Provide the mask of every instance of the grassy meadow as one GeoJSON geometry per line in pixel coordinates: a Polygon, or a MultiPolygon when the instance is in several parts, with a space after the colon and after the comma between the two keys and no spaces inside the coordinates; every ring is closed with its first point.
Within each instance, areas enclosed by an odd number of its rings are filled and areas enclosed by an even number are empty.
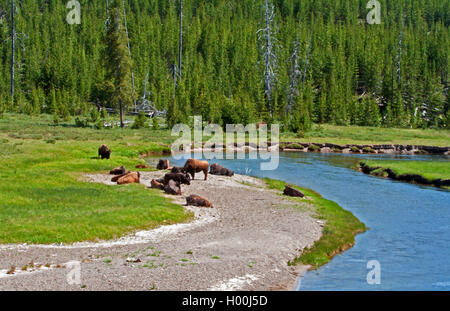
{"type": "Polygon", "coordinates": [[[188,221],[193,215],[186,214],[182,207],[161,196],[160,191],[145,189],[144,185],[110,186],[85,182],[83,174],[93,172],[108,172],[111,168],[123,165],[129,169],[133,169],[135,165],[144,163],[138,154],[148,152],[161,152],[167,149],[166,132],[143,130],[120,129],[98,130],[72,127],[64,124],[56,126],[52,125],[51,118],[46,116],[32,117],[17,115],[7,115],[0,119],[0,243],[69,243],[77,241],[91,241],[116,238],[139,229],[147,229],[166,224],[188,221]],[[107,144],[112,151],[111,160],[101,160],[97,158],[97,149],[101,143],[107,144]]]}
{"type": "Polygon", "coordinates": [[[420,129],[387,128],[373,127],[349,126],[338,126],[326,124],[324,125],[314,125],[310,131],[301,134],[287,133],[281,135],[280,141],[285,142],[299,142],[322,143],[332,143],[340,145],[351,144],[363,145],[390,144],[413,145],[420,145],[446,147],[450,146],[450,130],[420,129]]]}
{"type": "MultiPolygon", "coordinates": [[[[113,187],[84,181],[84,173],[107,172],[112,168],[123,165],[129,169],[145,162],[139,155],[168,151],[170,145],[175,139],[168,129],[154,130],[150,128],[136,129],[126,128],[96,129],[92,127],[83,128],[75,127],[74,120],[54,124],[52,115],[31,116],[16,114],[4,114],[0,120],[0,243],[69,243],[77,241],[91,241],[116,238],[139,229],[152,228],[164,224],[188,221],[193,215],[186,214],[183,208],[172,203],[158,192],[137,184],[113,187]],[[103,143],[108,145],[112,151],[111,161],[97,159],[97,148],[103,143]]],[[[373,144],[395,143],[446,146],[450,140],[449,131],[441,130],[419,130],[352,127],[343,127],[328,125],[315,125],[312,130],[300,136],[287,133],[281,133],[281,141],[303,141],[336,143],[373,144]]],[[[326,262],[332,254],[353,243],[353,234],[365,228],[352,214],[343,210],[335,204],[322,198],[312,191],[306,190],[308,196],[313,198],[318,211],[318,216],[328,220],[323,239],[300,258],[301,262],[319,266],[326,262]]],[[[400,173],[418,173],[430,178],[448,178],[450,174],[447,163],[416,162],[412,161],[390,163],[378,161],[374,165],[390,167],[400,173]]],[[[283,183],[268,183],[273,187],[282,187],[283,183]]]]}

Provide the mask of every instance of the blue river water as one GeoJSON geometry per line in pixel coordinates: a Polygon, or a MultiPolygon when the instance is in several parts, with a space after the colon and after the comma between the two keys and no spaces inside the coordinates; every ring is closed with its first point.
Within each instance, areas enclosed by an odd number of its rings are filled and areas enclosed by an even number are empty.
{"type": "MultiPolygon", "coordinates": [[[[267,177],[281,180],[314,190],[326,198],[336,202],[345,209],[350,211],[371,229],[357,236],[354,247],[336,256],[327,264],[317,270],[307,272],[299,281],[297,290],[450,290],[450,191],[431,187],[421,186],[384,179],[363,174],[349,168],[361,158],[387,158],[402,161],[411,159],[411,156],[373,155],[356,155],[309,153],[281,153],[279,167],[273,171],[261,171],[259,165],[262,160],[239,159],[231,160],[214,160],[209,163],[217,162],[239,173],[259,177],[267,177]],[[373,269],[366,266],[371,259],[379,262],[380,284],[368,284],[367,275],[373,269]]],[[[422,156],[414,156],[414,160],[433,161],[446,161],[450,165],[450,157],[422,156]]],[[[185,160],[171,160],[172,164],[181,166],[185,160]]]]}

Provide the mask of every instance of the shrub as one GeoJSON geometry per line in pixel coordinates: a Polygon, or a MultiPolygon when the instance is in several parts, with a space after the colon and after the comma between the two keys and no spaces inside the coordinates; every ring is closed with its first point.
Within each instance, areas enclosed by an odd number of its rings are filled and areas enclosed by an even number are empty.
{"type": "Polygon", "coordinates": [[[320,149],[320,147],[314,144],[311,144],[308,148],[309,151],[319,151],[320,149]]]}
{"type": "Polygon", "coordinates": [[[96,108],[92,108],[94,109],[91,109],[90,114],[90,120],[91,122],[95,122],[99,119],[100,115],[100,114],[96,108]]]}
{"type": "Polygon", "coordinates": [[[306,148],[302,145],[297,143],[291,143],[293,144],[289,144],[285,145],[285,148],[288,149],[302,149],[306,148]]]}
{"type": "Polygon", "coordinates": [[[376,153],[376,152],[373,148],[369,147],[364,147],[363,150],[364,153],[376,153]]]}
{"type": "Polygon", "coordinates": [[[101,119],[97,121],[94,125],[95,129],[102,129],[106,126],[104,126],[104,121],[101,119]]]}
{"type": "Polygon", "coordinates": [[[142,112],[137,115],[139,116],[136,116],[135,120],[132,126],[133,129],[138,129],[142,128],[147,127],[147,125],[146,123],[148,119],[145,114],[146,113],[142,112]]]}
{"type": "Polygon", "coordinates": [[[358,147],[354,146],[352,148],[351,146],[351,151],[356,153],[360,153],[360,149],[358,147]]]}
{"type": "Polygon", "coordinates": [[[81,119],[83,118],[76,117],[75,119],[75,123],[76,127],[80,127],[84,128],[89,126],[89,122],[87,118],[81,119]]]}
{"type": "Polygon", "coordinates": [[[154,130],[159,130],[160,128],[158,120],[156,116],[154,118],[153,116],[152,122],[152,126],[154,130]]]}

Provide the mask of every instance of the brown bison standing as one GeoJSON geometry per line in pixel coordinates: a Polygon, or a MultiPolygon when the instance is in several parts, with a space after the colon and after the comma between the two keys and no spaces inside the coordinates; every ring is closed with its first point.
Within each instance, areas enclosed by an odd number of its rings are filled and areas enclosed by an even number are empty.
{"type": "Polygon", "coordinates": [[[189,174],[191,175],[193,180],[195,179],[195,173],[197,173],[203,171],[203,172],[205,176],[204,180],[207,180],[208,171],[209,167],[209,163],[210,162],[193,159],[188,159],[184,166],[184,171],[189,174]]]}
{"type": "Polygon", "coordinates": [[[105,145],[104,144],[99,147],[98,152],[99,157],[101,157],[101,159],[110,159],[111,150],[105,145]]]}

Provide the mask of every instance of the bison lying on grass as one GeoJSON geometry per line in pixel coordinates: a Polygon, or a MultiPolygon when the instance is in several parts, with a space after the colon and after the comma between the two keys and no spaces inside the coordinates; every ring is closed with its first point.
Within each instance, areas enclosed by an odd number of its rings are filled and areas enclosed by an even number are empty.
{"type": "Polygon", "coordinates": [[[234,173],[233,171],[220,165],[216,163],[211,165],[210,171],[209,173],[213,175],[217,175],[228,176],[230,177],[234,175],[234,173]]]}
{"type": "Polygon", "coordinates": [[[188,197],[186,197],[186,201],[187,201],[186,205],[188,205],[200,207],[212,207],[212,205],[210,201],[205,198],[202,197],[197,195],[191,195],[188,197]]]}
{"type": "Polygon", "coordinates": [[[288,196],[295,197],[299,197],[303,198],[305,195],[300,191],[288,185],[286,185],[283,193],[288,196]]]}
{"type": "Polygon", "coordinates": [[[208,171],[209,167],[209,163],[207,161],[203,161],[194,159],[189,159],[185,164],[183,170],[187,173],[191,175],[193,180],[195,179],[195,173],[197,173],[203,171],[205,177],[204,180],[207,180],[208,171]]]}
{"type": "Polygon", "coordinates": [[[121,177],[117,180],[117,184],[121,185],[123,184],[140,183],[140,173],[138,172],[131,172],[121,177]]]}
{"type": "Polygon", "coordinates": [[[110,159],[111,150],[105,145],[104,144],[100,146],[98,150],[98,156],[102,158],[100,159],[110,159]]]}
{"type": "Polygon", "coordinates": [[[138,172],[127,172],[127,173],[113,177],[111,180],[111,182],[117,182],[117,184],[122,185],[122,184],[139,183],[140,181],[140,173],[138,172]]]}

